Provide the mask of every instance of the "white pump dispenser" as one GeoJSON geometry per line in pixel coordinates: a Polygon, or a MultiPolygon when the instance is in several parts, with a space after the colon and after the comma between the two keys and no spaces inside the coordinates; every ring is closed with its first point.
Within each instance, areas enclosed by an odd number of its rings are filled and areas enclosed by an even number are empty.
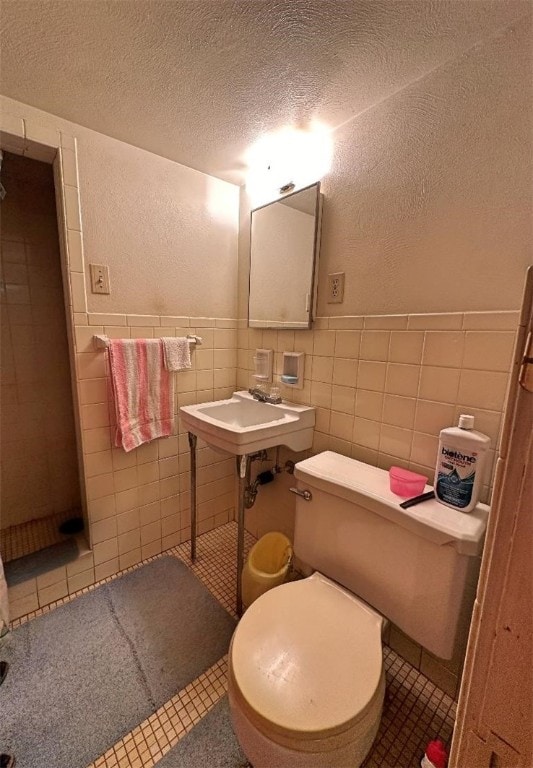
{"type": "Polygon", "coordinates": [[[464,512],[469,512],[475,507],[479,497],[490,440],[488,436],[474,430],[474,416],[462,414],[459,419],[458,426],[444,429],[440,432],[438,452],[434,483],[435,496],[441,503],[464,512]]]}

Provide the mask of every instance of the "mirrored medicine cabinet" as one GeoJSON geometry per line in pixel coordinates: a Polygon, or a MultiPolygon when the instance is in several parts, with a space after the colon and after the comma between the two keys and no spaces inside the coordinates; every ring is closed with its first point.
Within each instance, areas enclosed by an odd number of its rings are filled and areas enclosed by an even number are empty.
{"type": "Polygon", "coordinates": [[[249,287],[249,328],[306,329],[311,327],[316,296],[316,277],[319,253],[322,199],[319,182],[285,196],[280,199],[253,210],[251,214],[250,278],[249,287]]]}

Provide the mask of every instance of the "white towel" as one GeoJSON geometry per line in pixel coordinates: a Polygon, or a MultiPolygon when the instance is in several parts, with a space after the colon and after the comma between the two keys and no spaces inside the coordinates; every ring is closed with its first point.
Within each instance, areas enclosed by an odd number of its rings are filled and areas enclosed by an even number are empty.
{"type": "Polygon", "coordinates": [[[184,337],[162,337],[164,360],[165,368],[169,371],[179,371],[191,368],[190,349],[189,341],[184,337]]]}

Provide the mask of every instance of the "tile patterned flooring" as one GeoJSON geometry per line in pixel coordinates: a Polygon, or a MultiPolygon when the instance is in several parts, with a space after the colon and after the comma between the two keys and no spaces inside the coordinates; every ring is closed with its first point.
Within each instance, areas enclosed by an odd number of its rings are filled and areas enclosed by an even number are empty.
{"type": "Polygon", "coordinates": [[[59,526],[67,519],[80,516],[80,510],[70,510],[57,513],[6,528],[0,530],[0,554],[4,563],[28,555],[65,540],[67,536],[59,532],[59,526]]]}
{"type": "MultiPolygon", "coordinates": [[[[382,720],[376,741],[364,764],[364,768],[417,768],[426,745],[432,738],[441,738],[449,747],[455,719],[455,701],[385,645],[384,658],[387,680],[387,692],[382,720]]],[[[97,759],[89,768],[152,768],[185,734],[189,732],[226,692],[227,657],[225,656],[167,702],[147,719],[97,759]]],[[[166,552],[182,559],[195,573],[225,608],[233,615],[235,606],[235,570],[236,524],[231,522],[199,537],[197,543],[198,561],[192,566],[189,561],[189,543],[184,543],[166,552]]],[[[117,574],[19,619],[12,623],[16,626],[121,575],[117,574]]],[[[253,536],[246,535],[246,550],[254,543],[253,536]]],[[[122,572],[128,572],[143,565],[141,563],[122,572]]]]}

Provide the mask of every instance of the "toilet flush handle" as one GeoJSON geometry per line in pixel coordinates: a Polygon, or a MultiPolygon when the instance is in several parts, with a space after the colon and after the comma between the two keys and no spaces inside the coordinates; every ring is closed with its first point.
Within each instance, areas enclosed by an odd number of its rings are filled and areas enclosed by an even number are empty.
{"type": "Polygon", "coordinates": [[[307,501],[311,501],[312,499],[312,492],[306,489],[302,490],[295,487],[290,487],[289,490],[293,493],[299,496],[303,497],[303,499],[307,501]]]}

